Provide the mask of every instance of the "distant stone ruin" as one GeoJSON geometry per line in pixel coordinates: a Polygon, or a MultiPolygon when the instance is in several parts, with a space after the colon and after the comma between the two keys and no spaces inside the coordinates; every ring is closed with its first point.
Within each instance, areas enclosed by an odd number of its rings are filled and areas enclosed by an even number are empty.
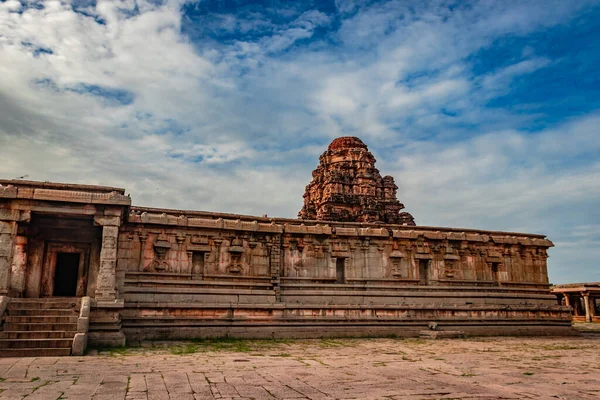
{"type": "Polygon", "coordinates": [[[415,226],[414,218],[409,212],[399,212],[405,207],[397,198],[397,187],[392,176],[386,176],[382,177],[375,165],[376,160],[365,144],[358,137],[339,137],[333,141],[319,159],[319,165],[313,172],[313,180],[307,185],[304,197],[304,206],[298,214],[299,218],[326,221],[383,223],[415,226]]]}

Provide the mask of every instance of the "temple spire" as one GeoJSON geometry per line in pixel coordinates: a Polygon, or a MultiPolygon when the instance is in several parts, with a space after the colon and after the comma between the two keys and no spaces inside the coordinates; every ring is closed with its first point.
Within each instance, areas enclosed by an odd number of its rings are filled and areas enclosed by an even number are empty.
{"type": "Polygon", "coordinates": [[[358,137],[339,137],[333,141],[319,159],[319,164],[312,174],[314,179],[306,187],[304,198],[304,206],[298,214],[299,218],[332,221],[361,222],[376,222],[407,225],[415,225],[413,216],[406,212],[400,212],[405,206],[397,200],[397,187],[392,176],[382,177],[375,165],[376,160],[365,144],[358,137]]]}

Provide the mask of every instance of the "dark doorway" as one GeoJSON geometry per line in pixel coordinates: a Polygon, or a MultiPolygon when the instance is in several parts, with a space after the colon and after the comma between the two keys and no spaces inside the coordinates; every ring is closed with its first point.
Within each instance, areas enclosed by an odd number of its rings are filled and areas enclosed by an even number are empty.
{"type": "Polygon", "coordinates": [[[336,261],[336,283],[345,283],[345,262],[344,258],[337,258],[336,261]]]}
{"type": "Polygon", "coordinates": [[[76,296],[78,275],[79,268],[80,254],[78,253],[57,253],[54,281],[54,285],[53,296],[66,297],[72,297],[76,296]]]}
{"type": "Polygon", "coordinates": [[[499,263],[493,262],[491,265],[493,281],[494,281],[496,285],[499,285],[500,280],[499,277],[499,263]]]}
{"type": "Polygon", "coordinates": [[[427,285],[429,282],[429,260],[422,259],[420,260],[419,261],[419,284],[422,285],[427,285]]]}

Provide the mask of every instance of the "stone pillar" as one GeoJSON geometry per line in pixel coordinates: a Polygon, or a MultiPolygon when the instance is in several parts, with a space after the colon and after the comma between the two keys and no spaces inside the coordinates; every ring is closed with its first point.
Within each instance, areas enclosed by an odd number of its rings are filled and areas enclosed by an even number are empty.
{"type": "Polygon", "coordinates": [[[590,305],[589,293],[582,293],[583,298],[584,300],[585,314],[586,322],[592,322],[592,314],[590,305]]]}
{"type": "Polygon", "coordinates": [[[571,306],[570,301],[569,295],[567,293],[563,293],[563,295],[565,299],[565,305],[570,307],[571,306]]]}
{"type": "Polygon", "coordinates": [[[96,301],[115,301],[118,297],[116,285],[117,248],[120,221],[120,217],[96,217],[95,222],[102,226],[102,239],[100,257],[100,264],[97,281],[95,296],[96,301]]]}
{"type": "Polygon", "coordinates": [[[280,281],[282,264],[281,239],[280,237],[275,237],[272,243],[268,243],[267,246],[269,249],[269,260],[271,276],[271,281],[275,294],[275,298],[276,302],[281,302],[281,292],[280,281]]]}
{"type": "Polygon", "coordinates": [[[11,278],[11,268],[13,261],[14,248],[15,244],[15,239],[17,231],[17,223],[14,221],[0,221],[0,296],[5,295],[10,295],[11,287],[10,288],[11,278]]]}
{"type": "Polygon", "coordinates": [[[124,300],[119,298],[117,287],[117,266],[118,240],[120,221],[120,217],[109,214],[111,210],[106,210],[104,215],[94,217],[95,223],[102,226],[102,237],[99,267],[95,297],[92,301],[92,309],[90,315],[89,342],[93,345],[104,346],[124,346],[127,340],[121,329],[121,311],[124,306],[124,300]]]}
{"type": "Polygon", "coordinates": [[[27,254],[27,246],[28,240],[26,236],[16,236],[13,257],[11,272],[11,284],[12,290],[17,297],[22,297],[25,290],[26,278],[27,254]]]}

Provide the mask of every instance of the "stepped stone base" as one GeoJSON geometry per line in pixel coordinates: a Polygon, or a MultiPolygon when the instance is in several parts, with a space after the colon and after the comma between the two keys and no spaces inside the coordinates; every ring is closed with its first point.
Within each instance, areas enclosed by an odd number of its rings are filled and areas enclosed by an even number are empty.
{"type": "Polygon", "coordinates": [[[64,298],[50,298],[46,299],[11,299],[6,308],[6,313],[3,318],[4,322],[0,334],[0,357],[32,357],[55,356],[67,356],[72,354],[73,341],[76,334],[80,299],[64,298]]]}

